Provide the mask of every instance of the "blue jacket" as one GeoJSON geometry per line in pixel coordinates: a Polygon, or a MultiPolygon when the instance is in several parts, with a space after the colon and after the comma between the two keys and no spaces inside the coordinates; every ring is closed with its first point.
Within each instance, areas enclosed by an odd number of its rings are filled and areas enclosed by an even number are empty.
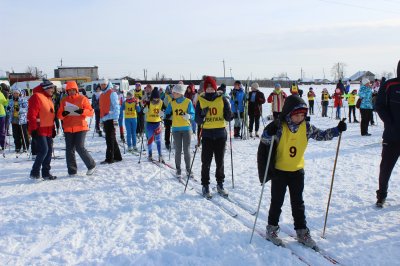
{"type": "MultiPolygon", "coordinates": [[[[18,118],[18,124],[20,125],[27,124],[27,118],[28,106],[28,102],[26,98],[24,97],[19,97],[18,100],[19,113],[18,118]]],[[[8,105],[7,112],[10,118],[9,121],[11,124],[13,121],[14,104],[14,100],[15,99],[11,98],[8,105]]]]}
{"type": "Polygon", "coordinates": [[[383,140],[391,142],[400,142],[400,77],[388,80],[380,87],[377,98],[376,103],[376,110],[378,114],[384,123],[383,140]]]}
{"type": "Polygon", "coordinates": [[[231,111],[234,113],[236,113],[238,109],[240,113],[244,112],[244,105],[245,95],[244,91],[242,87],[241,86],[239,90],[237,90],[233,89],[230,94],[231,99],[230,97],[231,111]]]}
{"type": "Polygon", "coordinates": [[[361,85],[358,96],[363,100],[361,102],[360,109],[373,109],[372,96],[372,89],[363,85],[361,85]]]}
{"type": "MultiPolygon", "coordinates": [[[[189,102],[187,110],[184,112],[192,117],[190,119],[192,122],[195,118],[195,110],[191,101],[189,99],[189,102]]],[[[191,126],[189,124],[188,126],[178,127],[172,127],[172,132],[179,131],[189,131],[191,130],[191,126]]],[[[165,116],[167,117],[173,115],[172,112],[172,107],[171,103],[169,103],[165,111],[165,116]]],[[[182,103],[186,98],[183,96],[175,100],[174,98],[172,101],[176,101],[178,103],[182,103]]]]}
{"type": "MultiPolygon", "coordinates": [[[[109,113],[102,118],[101,119],[102,122],[109,120],[118,120],[120,112],[120,106],[118,97],[117,93],[113,91],[110,96],[110,109],[109,113]]],[[[111,82],[110,81],[106,88],[102,93],[104,94],[105,93],[109,90],[112,90],[113,86],[111,82]]]]}

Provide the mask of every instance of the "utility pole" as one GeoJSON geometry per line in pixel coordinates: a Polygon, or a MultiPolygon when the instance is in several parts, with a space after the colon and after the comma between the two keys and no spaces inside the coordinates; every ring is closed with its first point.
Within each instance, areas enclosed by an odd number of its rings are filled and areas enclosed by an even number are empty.
{"type": "Polygon", "coordinates": [[[63,62],[62,57],[60,61],[61,65],[59,66],[62,66],[62,60],[63,62]]]}
{"type": "Polygon", "coordinates": [[[301,78],[299,79],[303,80],[303,71],[301,67],[301,78]]]}
{"type": "Polygon", "coordinates": [[[223,58],[223,62],[222,60],[223,64],[224,77],[225,79],[225,62],[223,58]]]}
{"type": "Polygon", "coordinates": [[[337,66],[338,80],[342,79],[340,77],[340,71],[339,64],[338,62],[337,66]]]}
{"type": "Polygon", "coordinates": [[[233,78],[232,73],[232,68],[230,68],[230,74],[231,78],[233,78]]]}

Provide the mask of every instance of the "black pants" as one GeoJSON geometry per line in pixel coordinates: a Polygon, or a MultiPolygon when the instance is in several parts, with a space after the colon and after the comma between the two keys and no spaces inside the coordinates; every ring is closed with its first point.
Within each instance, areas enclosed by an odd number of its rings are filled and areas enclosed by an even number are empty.
{"type": "Polygon", "coordinates": [[[377,192],[377,199],[386,199],[387,195],[388,185],[392,171],[400,155],[400,142],[386,142],[384,141],[382,145],[382,153],[381,155],[382,159],[380,164],[379,185],[379,189],[377,192]]]}
{"type": "Polygon", "coordinates": [[[77,165],[75,155],[75,151],[77,152],[88,169],[92,169],[96,165],[92,157],[88,152],[85,147],[85,140],[87,131],[74,132],[76,133],[65,132],[66,154],[66,160],[67,164],[68,174],[77,174],[77,165]]]}
{"type": "Polygon", "coordinates": [[[323,101],[321,102],[322,110],[322,117],[327,117],[327,113],[329,102],[327,101],[323,101]]]}
{"type": "Polygon", "coordinates": [[[96,132],[99,132],[100,130],[100,110],[95,110],[95,128],[96,132]]]}
{"type": "Polygon", "coordinates": [[[46,177],[50,176],[50,171],[51,167],[50,165],[52,157],[53,145],[53,140],[51,137],[41,136],[36,136],[38,137],[34,137],[35,141],[36,148],[37,153],[30,175],[33,176],[39,176],[41,169],[42,175],[42,177],[46,177]]]}
{"type": "Polygon", "coordinates": [[[144,120],[145,116],[143,112],[139,112],[137,117],[137,127],[136,132],[138,135],[142,135],[144,132],[144,126],[145,122],[144,120]]]}
{"type": "Polygon", "coordinates": [[[168,120],[166,119],[164,120],[165,134],[165,138],[164,136],[165,141],[165,145],[170,145],[171,136],[171,132],[172,120],[168,120]]]}
{"type": "Polygon", "coordinates": [[[309,114],[314,114],[314,100],[309,100],[309,114]]]}
{"type": "Polygon", "coordinates": [[[15,146],[15,150],[21,150],[21,148],[24,150],[28,150],[29,148],[29,138],[27,130],[27,124],[20,125],[18,124],[12,124],[12,130],[14,141],[15,146]],[[24,142],[25,140],[25,144],[24,142]]]}
{"type": "Polygon", "coordinates": [[[106,161],[111,162],[115,161],[114,160],[118,161],[122,160],[122,158],[118,144],[116,140],[116,133],[115,128],[113,122],[113,120],[108,120],[104,122],[104,129],[106,141],[107,148],[106,151],[106,161]]]}
{"type": "Polygon", "coordinates": [[[215,176],[218,183],[223,183],[225,178],[224,169],[224,156],[225,152],[226,138],[210,139],[212,138],[202,138],[202,151],[201,158],[202,162],[201,177],[201,181],[202,185],[210,185],[210,168],[213,156],[214,154],[215,158],[216,170],[215,176]]]}
{"type": "Polygon", "coordinates": [[[260,120],[260,116],[249,115],[249,131],[250,133],[253,132],[253,126],[255,123],[255,132],[258,132],[259,128],[260,120]]]}
{"type": "Polygon", "coordinates": [[[356,116],[355,109],[356,109],[354,105],[352,106],[349,105],[349,112],[348,116],[349,118],[349,122],[350,122],[352,121],[351,116],[352,113],[353,115],[353,120],[354,118],[353,122],[357,121],[356,116]]]}
{"type": "Polygon", "coordinates": [[[360,124],[361,128],[361,135],[365,135],[368,134],[368,129],[369,123],[371,119],[372,113],[372,109],[360,109],[361,116],[361,120],[360,124]]]}
{"type": "Polygon", "coordinates": [[[283,204],[287,187],[289,187],[290,198],[292,211],[292,215],[294,219],[294,229],[303,229],[307,228],[306,225],[305,208],[303,199],[304,179],[304,170],[302,169],[295,172],[288,172],[284,171],[276,170],[276,174],[271,181],[271,202],[269,212],[268,220],[268,224],[271,225],[277,226],[279,222],[279,218],[282,211],[281,208],[283,204]]]}

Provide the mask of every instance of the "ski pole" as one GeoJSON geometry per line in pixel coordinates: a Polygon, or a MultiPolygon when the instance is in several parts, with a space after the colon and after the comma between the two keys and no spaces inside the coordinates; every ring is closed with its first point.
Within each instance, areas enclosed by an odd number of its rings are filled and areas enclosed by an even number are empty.
{"type": "Polygon", "coordinates": [[[259,105],[259,110],[262,121],[264,127],[265,129],[266,123],[263,116],[262,115],[262,107],[263,106],[259,105]]]}
{"type": "Polygon", "coordinates": [[[259,213],[261,203],[264,189],[268,172],[273,147],[275,139],[275,136],[272,136],[271,141],[268,157],[267,161],[266,168],[264,175],[262,187],[261,193],[259,201],[255,219],[254,223],[250,240],[250,244],[252,241],[252,240],[254,233],[259,213]]]}
{"type": "MultiPolygon", "coordinates": [[[[339,150],[341,141],[342,133],[343,132],[340,132],[337,146],[336,153],[333,170],[331,182],[330,191],[328,199],[327,207],[325,217],[324,226],[322,236],[322,238],[325,238],[325,233],[327,220],[329,208],[332,193],[334,178],[336,167],[339,150]]],[[[347,118],[343,118],[342,121],[345,121],[346,119],[347,118]]]]}
{"type": "Polygon", "coordinates": [[[232,145],[231,128],[231,121],[229,121],[229,131],[230,147],[231,161],[231,165],[232,181],[232,190],[234,187],[234,178],[233,161],[233,156],[232,145]]]}
{"type": "Polygon", "coordinates": [[[142,134],[142,137],[140,149],[140,154],[138,163],[140,164],[142,153],[143,149],[143,145],[144,135],[142,132],[141,136],[142,134]]]}
{"type": "Polygon", "coordinates": [[[26,145],[24,133],[22,125],[20,125],[21,133],[23,141],[24,149],[27,153],[27,145],[26,145]]]}
{"type": "Polygon", "coordinates": [[[169,159],[168,160],[170,161],[171,156],[172,144],[172,140],[173,142],[172,138],[173,136],[171,131],[170,134],[170,138],[169,153],[169,159]]]}
{"type": "Polygon", "coordinates": [[[198,143],[195,149],[193,157],[190,168],[187,178],[185,186],[184,193],[185,193],[187,188],[190,176],[192,172],[192,169],[195,158],[198,148],[199,147],[202,135],[202,132],[203,128],[201,127],[198,139],[198,143]]]}

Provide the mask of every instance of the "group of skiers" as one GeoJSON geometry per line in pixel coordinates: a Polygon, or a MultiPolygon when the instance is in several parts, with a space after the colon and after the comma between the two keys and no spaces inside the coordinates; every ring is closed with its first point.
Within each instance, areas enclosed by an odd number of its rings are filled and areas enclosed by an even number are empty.
{"type": "MultiPolygon", "coordinates": [[[[289,187],[294,225],[299,242],[311,247],[315,246],[306,223],[303,197],[304,181],[304,155],[309,138],[321,141],[330,140],[348,129],[346,123],[342,119],[336,127],[321,131],[306,120],[307,114],[314,114],[315,93],[311,87],[307,94],[309,107],[294,88],[289,97],[282,90],[280,84],[275,84],[273,91],[266,100],[257,83],[250,84],[251,90],[246,94],[240,81],[235,82],[233,90],[228,96],[224,83],[218,88],[214,77],[205,76],[197,93],[192,85],[185,87],[182,81],[175,85],[168,85],[165,92],[148,84],[143,91],[140,83],[135,84],[135,89],[126,93],[126,99],[121,91],[106,79],[101,81],[93,96],[91,105],[87,98],[79,93],[79,88],[75,81],[68,81],[65,85],[65,95],[60,100],[56,110],[52,99],[56,88],[50,80],[45,80],[33,90],[33,94],[27,102],[19,90],[14,90],[10,99],[4,89],[0,95],[0,131],[5,132],[4,114],[7,109],[11,113],[12,127],[16,151],[29,149],[29,134],[35,144],[35,158],[30,175],[31,178],[53,180],[57,178],[50,173],[53,144],[53,139],[57,134],[55,126],[55,118],[60,118],[65,138],[67,170],[70,177],[77,174],[75,150],[87,167],[87,175],[92,175],[96,168],[96,163],[85,148],[85,137],[89,129],[87,118],[95,115],[95,130],[100,134],[105,133],[106,148],[105,159],[101,164],[110,164],[123,160],[116,136],[116,128],[120,128],[121,139],[125,142],[124,125],[127,135],[128,152],[142,153],[143,148],[138,149],[138,140],[143,143],[145,133],[147,141],[148,160],[155,161],[152,145],[155,141],[159,163],[165,163],[162,152],[161,139],[163,124],[165,129],[165,147],[170,151],[172,138],[175,149],[175,166],[177,178],[182,178],[181,155],[183,150],[186,178],[193,178],[191,166],[191,135],[197,131],[197,141],[196,150],[201,144],[201,181],[203,197],[212,198],[209,187],[211,161],[215,157],[217,190],[220,195],[228,198],[228,192],[224,187],[224,159],[228,135],[227,126],[234,119],[234,137],[240,137],[244,130],[248,130],[252,137],[253,127],[257,138],[262,114],[262,106],[266,101],[271,104],[273,119],[263,130],[257,155],[258,171],[261,184],[266,176],[271,182],[271,201],[269,211],[267,230],[267,238],[275,244],[283,244],[279,237],[279,218],[287,187],[289,187]],[[246,107],[249,118],[249,129],[243,128],[246,107]]],[[[376,109],[385,124],[382,158],[377,195],[377,206],[383,206],[387,196],[388,182],[393,168],[400,154],[400,147],[398,139],[400,131],[400,80],[400,61],[397,78],[381,84],[376,102],[376,109]]],[[[363,136],[369,135],[365,127],[370,121],[372,109],[372,91],[369,80],[363,79],[359,95],[361,101],[361,132],[363,136]]],[[[354,106],[357,92],[354,90],[346,96],[350,106],[354,106]]],[[[343,94],[339,86],[332,97],[341,101],[343,94]]],[[[321,99],[322,103],[332,98],[324,88],[321,99]]],[[[0,145],[3,150],[5,145],[4,133],[0,137],[0,145]]],[[[322,104],[322,117],[326,116],[326,106],[322,104]]],[[[357,122],[353,107],[348,113],[353,112],[353,121],[357,122]]],[[[336,115],[340,119],[340,109],[336,115]]]]}

